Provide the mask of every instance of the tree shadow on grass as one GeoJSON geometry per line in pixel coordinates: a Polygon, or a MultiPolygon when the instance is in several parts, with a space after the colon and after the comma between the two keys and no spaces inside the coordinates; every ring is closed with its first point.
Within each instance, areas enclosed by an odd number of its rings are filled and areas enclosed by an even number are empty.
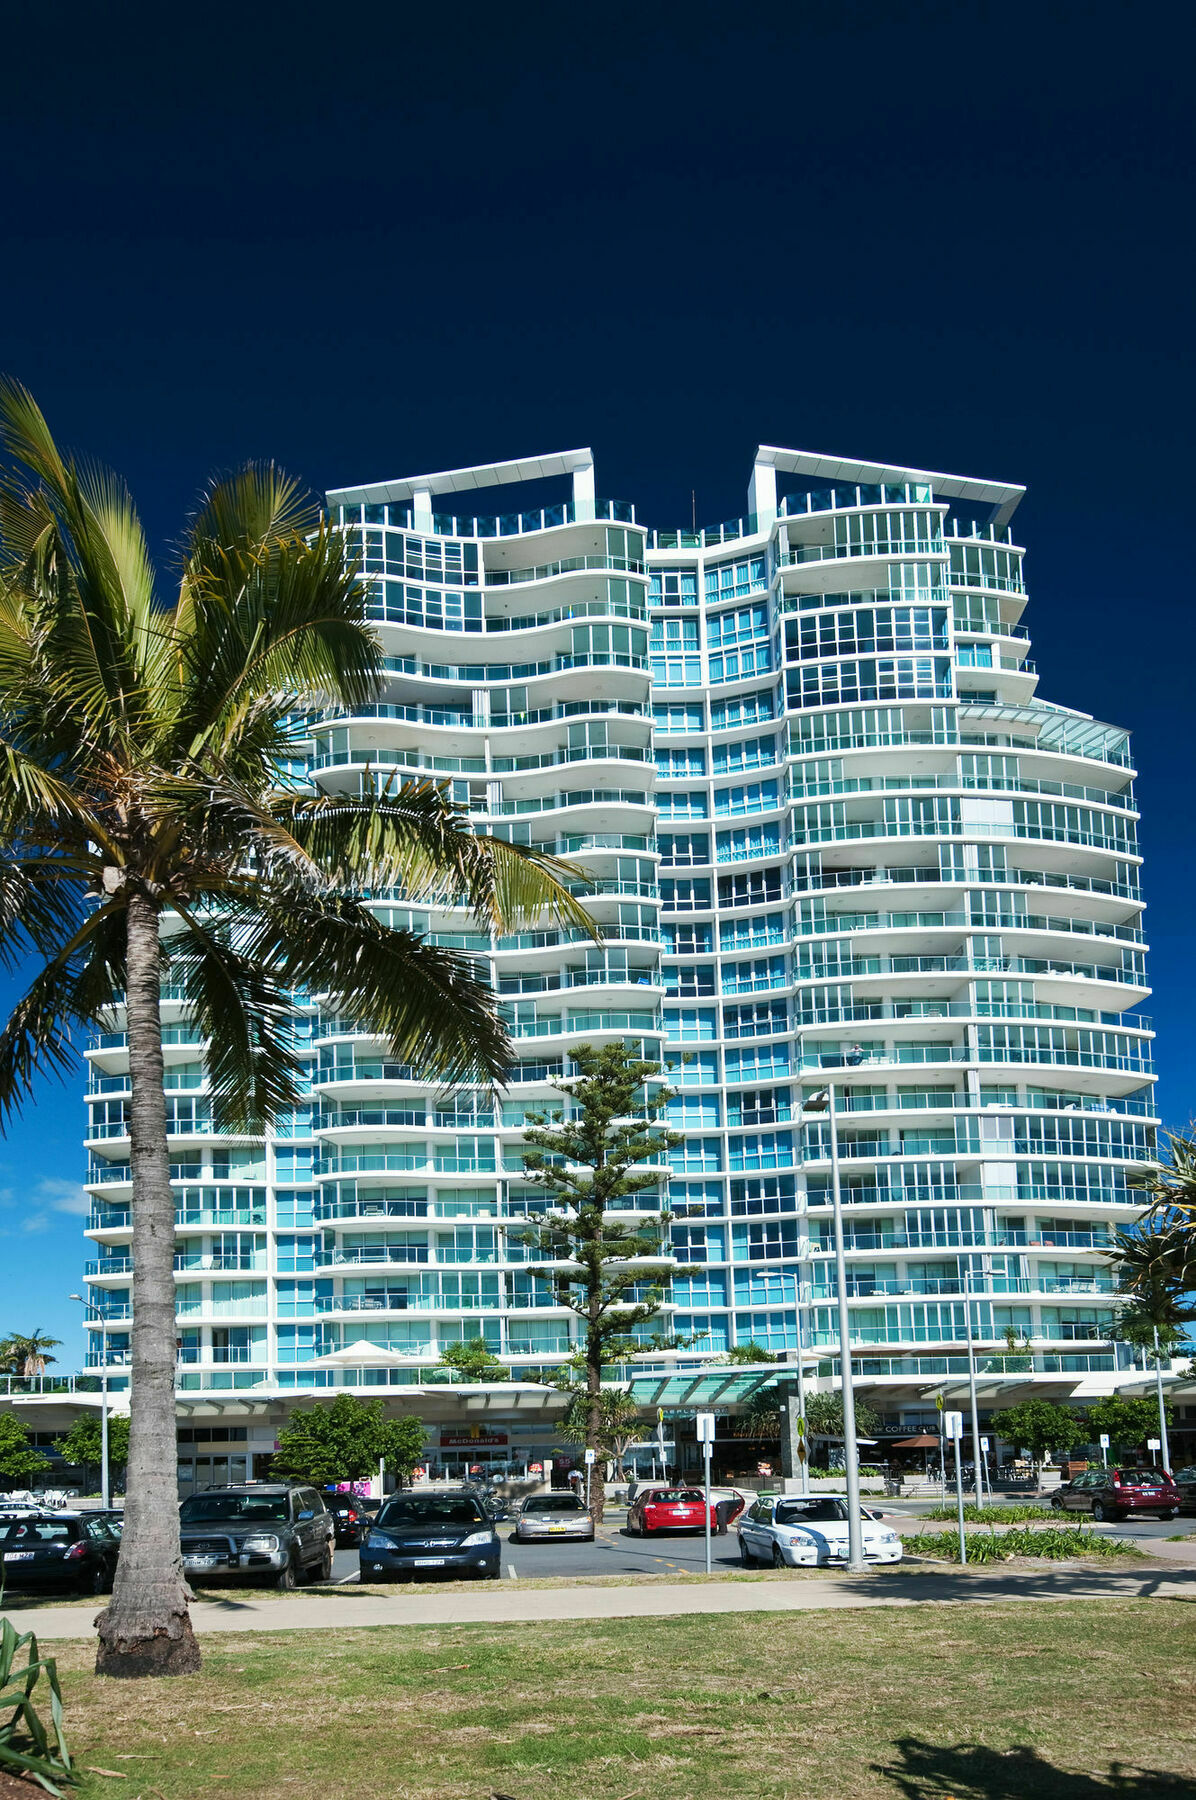
{"type": "Polygon", "coordinates": [[[888,1779],[907,1800],[1196,1800],[1196,1782],[1166,1771],[1117,1762],[1109,1764],[1107,1774],[1067,1773],[1041,1757],[1034,1747],[1022,1745],[1004,1751],[971,1742],[944,1746],[906,1737],[893,1744],[900,1761],[872,1765],[873,1771],[888,1779]]]}

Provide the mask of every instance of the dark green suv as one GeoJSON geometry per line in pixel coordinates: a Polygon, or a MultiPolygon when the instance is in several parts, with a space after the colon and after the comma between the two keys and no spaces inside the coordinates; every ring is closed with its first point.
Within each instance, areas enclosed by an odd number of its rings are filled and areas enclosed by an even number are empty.
{"type": "Polygon", "coordinates": [[[335,1527],[321,1495],[314,1488],[283,1483],[260,1482],[208,1489],[187,1497],[180,1509],[183,1566],[188,1577],[218,1580],[264,1578],[283,1590],[293,1589],[304,1577],[327,1582],[331,1577],[335,1527]]]}

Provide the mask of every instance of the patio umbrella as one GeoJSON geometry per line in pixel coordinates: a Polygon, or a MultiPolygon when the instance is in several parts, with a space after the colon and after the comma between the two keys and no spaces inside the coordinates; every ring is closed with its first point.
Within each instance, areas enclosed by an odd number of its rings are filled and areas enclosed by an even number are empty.
{"type": "Polygon", "coordinates": [[[312,1359],[310,1366],[319,1366],[333,1368],[384,1368],[409,1365],[414,1356],[395,1352],[365,1340],[359,1340],[340,1349],[312,1359]]]}
{"type": "Polygon", "coordinates": [[[905,1440],[899,1440],[890,1445],[890,1448],[911,1448],[926,1449],[939,1447],[940,1439],[936,1436],[929,1434],[920,1434],[905,1440]]]}

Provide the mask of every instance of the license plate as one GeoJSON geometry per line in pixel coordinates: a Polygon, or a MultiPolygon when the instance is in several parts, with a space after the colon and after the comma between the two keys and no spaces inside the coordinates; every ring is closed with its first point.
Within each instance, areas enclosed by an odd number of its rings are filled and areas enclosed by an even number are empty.
{"type": "Polygon", "coordinates": [[[18,1552],[4,1552],[4,1562],[17,1562],[33,1560],[35,1555],[34,1551],[22,1551],[18,1552]]]}
{"type": "Polygon", "coordinates": [[[443,1566],[447,1563],[447,1558],[439,1557],[437,1558],[423,1558],[419,1559],[419,1566],[443,1566]]]}
{"type": "Polygon", "coordinates": [[[220,1559],[214,1554],[197,1554],[184,1556],[184,1566],[190,1568],[204,1568],[214,1566],[220,1559]]]}
{"type": "Polygon", "coordinates": [[[567,1531],[569,1527],[563,1524],[553,1524],[549,1526],[550,1532],[558,1533],[567,1531]]]}

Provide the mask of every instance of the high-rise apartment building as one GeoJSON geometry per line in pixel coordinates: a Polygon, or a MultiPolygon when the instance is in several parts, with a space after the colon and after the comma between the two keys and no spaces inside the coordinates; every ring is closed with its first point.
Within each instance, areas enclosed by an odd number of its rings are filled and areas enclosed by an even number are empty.
{"type": "MultiPolygon", "coordinates": [[[[962,1369],[969,1327],[992,1375],[1108,1389],[1126,1358],[1112,1341],[1111,1280],[1101,1250],[1138,1209],[1126,1180],[1154,1142],[1132,763],[1126,731],[1040,699],[1025,626],[1022,551],[1009,524],[1023,490],[1004,484],[762,447],[753,470],[747,516],[709,531],[649,531],[628,505],[598,499],[588,451],[340,490],[328,498],[333,518],[360,542],[387,669],[386,692],[365,712],[313,719],[295,772],[328,792],[407,773],[443,778],[482,828],[578,861],[603,944],[550,927],[494,940],[462,916],[379,895],[381,915],[479,957],[509,1019],[517,1057],[504,1095],[429,1087],[352,1018],[330,1016],[317,997],[296,1011],[295,1034],[310,1056],[311,1104],[257,1142],[212,1133],[201,1046],[176,994],[164,995],[172,1142],[177,1146],[179,1390],[185,1404],[229,1394],[273,1401],[347,1384],[396,1394],[429,1388],[444,1344],[482,1336],[515,1376],[503,1432],[446,1425],[429,1453],[440,1468],[543,1457],[551,1424],[517,1419],[516,1394],[570,1351],[570,1320],[529,1272],[519,1238],[503,1228],[543,1203],[520,1173],[524,1111],[546,1105],[575,1045],[625,1039],[668,1064],[683,1143],[665,1183],[677,1269],[665,1318],[696,1361],[750,1340],[838,1374],[827,1114],[801,1110],[830,1081],[835,1089],[856,1369],[893,1426],[921,1423],[929,1387],[962,1369]],[[555,505],[478,514],[481,492],[550,478],[568,490],[555,505]],[[360,1344],[360,1366],[316,1360],[360,1344]]],[[[129,1305],[126,1052],[118,1016],[90,1054],[91,1290],[115,1361],[126,1353],[129,1305]]]]}

